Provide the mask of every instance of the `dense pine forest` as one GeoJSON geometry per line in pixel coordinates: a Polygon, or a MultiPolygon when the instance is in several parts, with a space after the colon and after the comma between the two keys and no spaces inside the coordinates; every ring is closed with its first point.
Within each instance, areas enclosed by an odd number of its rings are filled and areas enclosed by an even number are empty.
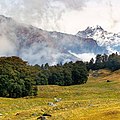
{"type": "Polygon", "coordinates": [[[81,84],[87,83],[89,70],[110,69],[108,70],[114,71],[120,69],[120,55],[116,54],[118,53],[114,53],[110,55],[103,54],[105,55],[101,55],[99,54],[97,55],[95,61],[93,58],[89,61],[91,62],[86,62],[78,61],[74,63],[72,62],[67,63],[63,64],[58,64],[54,66],[49,66],[48,62],[44,65],[37,65],[37,64],[33,66],[28,64],[28,62],[24,61],[20,58],[15,56],[9,57],[0,57],[0,97],[7,97],[16,98],[28,96],[36,96],[37,94],[37,85],[56,85],[65,86],[81,84]]]}

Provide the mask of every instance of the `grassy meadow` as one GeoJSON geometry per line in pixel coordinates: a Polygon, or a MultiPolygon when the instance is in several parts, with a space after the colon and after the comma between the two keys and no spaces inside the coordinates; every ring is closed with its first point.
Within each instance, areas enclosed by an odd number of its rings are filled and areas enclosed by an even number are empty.
{"type": "Polygon", "coordinates": [[[112,72],[105,70],[101,70],[96,73],[98,77],[93,77],[93,72],[91,72],[87,83],[86,84],[70,86],[43,86],[39,86],[38,96],[36,97],[29,97],[13,99],[9,98],[0,98],[0,112],[2,115],[0,116],[0,120],[36,120],[41,114],[46,113],[50,114],[53,116],[47,118],[47,120],[120,120],[120,71],[112,72]],[[59,102],[54,103],[54,98],[60,98],[63,99],[59,102]],[[48,105],[48,102],[52,102],[56,105],[52,106],[48,105]],[[108,83],[107,80],[111,80],[108,83]]]}

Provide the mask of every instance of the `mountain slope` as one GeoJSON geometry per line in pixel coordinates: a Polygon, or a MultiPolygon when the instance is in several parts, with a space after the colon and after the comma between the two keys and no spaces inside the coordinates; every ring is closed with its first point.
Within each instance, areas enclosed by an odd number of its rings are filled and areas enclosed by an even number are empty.
{"type": "Polygon", "coordinates": [[[74,35],[66,34],[58,32],[50,32],[31,26],[23,24],[18,23],[11,18],[6,17],[1,15],[0,18],[0,56],[5,56],[16,55],[21,57],[26,60],[31,64],[43,64],[47,63],[52,64],[56,64],[60,62],[63,62],[80,60],[81,59],[77,57],[70,53],[69,51],[76,54],[89,53],[93,53],[97,54],[98,53],[103,53],[108,51],[103,47],[99,46],[98,46],[97,42],[91,38],[82,38],[84,37],[74,35]]]}

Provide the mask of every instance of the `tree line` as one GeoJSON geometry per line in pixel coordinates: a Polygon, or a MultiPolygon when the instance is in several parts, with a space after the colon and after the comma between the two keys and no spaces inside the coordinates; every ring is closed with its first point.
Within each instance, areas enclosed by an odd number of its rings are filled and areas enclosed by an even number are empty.
{"type": "Polygon", "coordinates": [[[40,68],[41,69],[40,73],[38,73],[36,80],[35,79],[37,85],[47,84],[52,85],[57,85],[66,86],[70,85],[83,84],[87,82],[88,76],[88,72],[86,66],[86,64],[85,63],[81,61],[78,61],[74,63],[73,62],[65,63],[64,65],[60,64],[58,64],[54,66],[50,66],[47,64],[43,65],[40,67],[39,65],[35,65],[35,66],[40,68]]]}
{"type": "Polygon", "coordinates": [[[91,69],[92,70],[107,69],[112,70],[110,71],[115,71],[120,69],[120,54],[119,56],[117,52],[115,53],[113,53],[109,55],[103,54],[105,55],[98,54],[95,59],[95,60],[92,58],[89,63],[88,61],[86,64],[87,69],[90,70],[91,69]]]}
{"type": "Polygon", "coordinates": [[[88,62],[76,61],[75,63],[71,62],[63,64],[60,64],[62,63],[53,66],[49,66],[49,65],[47,62],[45,65],[41,65],[41,66],[37,64],[33,66],[28,64],[28,62],[24,61],[20,58],[16,56],[8,57],[0,57],[0,97],[8,97],[15,98],[29,96],[36,96],[37,94],[37,85],[56,85],[67,86],[72,85],[83,84],[87,82],[88,78],[88,74],[89,70],[110,69],[108,70],[114,71],[120,69],[120,55],[116,54],[118,53],[114,53],[110,55],[103,54],[105,55],[98,54],[94,60],[93,58],[88,62]]]}
{"type": "Polygon", "coordinates": [[[60,64],[53,66],[49,66],[48,62],[44,65],[37,65],[37,64],[33,66],[28,64],[28,62],[24,61],[20,58],[16,56],[11,56],[13,57],[0,57],[0,97],[7,97],[16,98],[28,96],[36,96],[37,94],[37,85],[70,85],[83,84],[87,82],[88,77],[88,73],[85,62],[79,61],[78,61],[74,63],[73,62],[65,63],[64,65],[60,64]]]}

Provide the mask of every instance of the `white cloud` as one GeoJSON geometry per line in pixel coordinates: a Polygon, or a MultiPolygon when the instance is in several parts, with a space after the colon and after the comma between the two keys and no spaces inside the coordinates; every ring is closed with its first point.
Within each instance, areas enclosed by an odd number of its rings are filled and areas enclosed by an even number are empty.
{"type": "Polygon", "coordinates": [[[95,59],[96,55],[93,53],[87,53],[77,54],[70,51],[69,52],[70,54],[76,57],[80,60],[85,61],[90,61],[92,57],[93,58],[95,59]]]}
{"type": "Polygon", "coordinates": [[[118,0],[100,0],[102,1],[96,0],[1,0],[0,3],[0,14],[2,14],[13,17],[15,19],[20,22],[23,22],[27,24],[31,24],[34,26],[42,28],[48,30],[53,30],[60,31],[73,34],[76,33],[80,30],[85,29],[85,27],[89,26],[98,25],[96,24],[103,26],[103,28],[108,29],[110,30],[108,31],[113,31],[118,32],[120,27],[120,15],[119,17],[120,11],[120,1],[118,0]]]}
{"type": "Polygon", "coordinates": [[[0,56],[5,56],[5,55],[9,56],[17,54],[16,53],[16,47],[13,42],[8,40],[5,36],[0,36],[0,56]]]}

